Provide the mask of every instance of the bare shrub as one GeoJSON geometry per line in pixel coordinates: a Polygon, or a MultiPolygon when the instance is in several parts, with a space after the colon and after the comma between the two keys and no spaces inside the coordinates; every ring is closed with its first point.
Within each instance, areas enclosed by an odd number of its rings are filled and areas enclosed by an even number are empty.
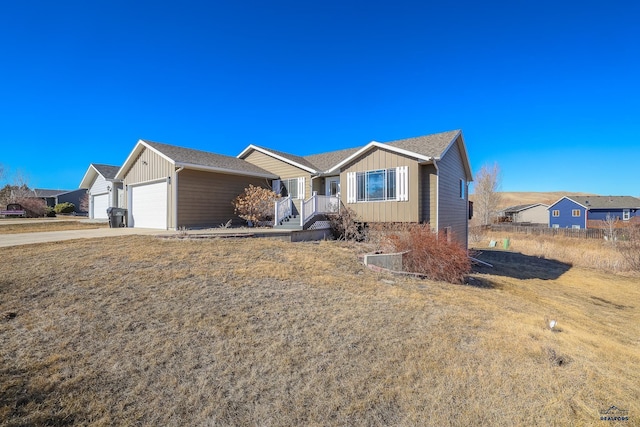
{"type": "Polygon", "coordinates": [[[19,203],[27,213],[28,216],[33,217],[40,217],[44,216],[49,213],[50,209],[46,204],[44,200],[37,198],[30,198],[22,197],[16,199],[15,203],[19,203]]]}
{"type": "Polygon", "coordinates": [[[389,230],[386,235],[386,239],[393,247],[396,252],[407,252],[403,258],[403,266],[406,271],[423,274],[430,279],[444,281],[452,283],[464,283],[465,276],[471,271],[471,266],[466,249],[454,241],[446,238],[442,233],[439,235],[433,232],[428,224],[409,224],[397,226],[395,231],[389,230]]]}
{"type": "Polygon", "coordinates": [[[35,197],[33,190],[24,184],[20,185],[7,185],[0,190],[0,206],[4,207],[9,204],[14,203],[20,204],[29,217],[39,217],[43,216],[48,212],[48,208],[44,200],[35,197]]]}
{"type": "Polygon", "coordinates": [[[333,214],[329,216],[330,225],[333,235],[336,240],[355,241],[364,241],[367,236],[366,228],[362,223],[357,221],[357,215],[354,210],[343,206],[337,214],[333,214]]]}
{"type": "Polygon", "coordinates": [[[634,224],[625,228],[624,233],[624,241],[618,243],[617,248],[624,260],[628,269],[632,271],[640,272],[640,224],[634,224]]]}
{"type": "Polygon", "coordinates": [[[249,187],[245,188],[244,193],[236,197],[233,201],[234,211],[240,218],[256,223],[270,219],[274,213],[274,203],[278,197],[276,193],[270,189],[255,186],[250,184],[249,187]]]}

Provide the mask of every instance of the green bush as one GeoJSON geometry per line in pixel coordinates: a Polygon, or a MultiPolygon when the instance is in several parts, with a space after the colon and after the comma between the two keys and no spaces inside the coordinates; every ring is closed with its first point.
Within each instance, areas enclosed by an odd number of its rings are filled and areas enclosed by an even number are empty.
{"type": "Polygon", "coordinates": [[[68,202],[63,202],[65,203],[60,203],[56,205],[55,204],[54,210],[57,214],[64,213],[70,213],[74,211],[76,206],[72,203],[68,202]]]}
{"type": "Polygon", "coordinates": [[[49,217],[56,217],[56,213],[54,209],[48,206],[45,209],[44,216],[49,217]]]}

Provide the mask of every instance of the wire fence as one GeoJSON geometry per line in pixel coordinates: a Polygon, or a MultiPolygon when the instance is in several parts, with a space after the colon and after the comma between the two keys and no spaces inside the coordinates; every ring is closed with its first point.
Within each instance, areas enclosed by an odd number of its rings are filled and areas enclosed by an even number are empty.
{"type": "Polygon", "coordinates": [[[540,236],[557,236],[588,239],[604,239],[607,234],[606,230],[602,229],[582,229],[560,228],[554,228],[534,226],[529,226],[498,224],[494,224],[482,228],[484,230],[509,233],[517,233],[540,236]]]}

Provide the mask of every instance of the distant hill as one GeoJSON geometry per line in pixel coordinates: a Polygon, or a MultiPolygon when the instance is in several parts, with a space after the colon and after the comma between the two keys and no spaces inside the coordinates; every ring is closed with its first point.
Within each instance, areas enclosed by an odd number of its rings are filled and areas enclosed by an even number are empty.
{"type": "MultiPolygon", "coordinates": [[[[501,201],[497,209],[502,209],[507,207],[525,204],[532,204],[541,203],[549,205],[557,201],[561,198],[567,195],[595,195],[590,193],[567,192],[561,191],[555,192],[500,192],[501,197],[501,201]]],[[[470,200],[474,202],[475,194],[470,194],[470,200]]]]}

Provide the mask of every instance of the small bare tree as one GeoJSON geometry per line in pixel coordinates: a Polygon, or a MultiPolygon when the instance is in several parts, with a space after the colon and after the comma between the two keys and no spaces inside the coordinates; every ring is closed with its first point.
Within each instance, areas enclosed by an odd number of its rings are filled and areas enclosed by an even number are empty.
{"type": "Polygon", "coordinates": [[[474,205],[474,210],[480,222],[480,225],[487,225],[491,224],[496,216],[501,197],[499,190],[501,186],[501,173],[498,164],[495,162],[493,166],[484,165],[476,174],[473,185],[475,198],[474,205]]]}
{"type": "Polygon", "coordinates": [[[613,245],[617,239],[616,231],[616,227],[618,222],[618,218],[608,213],[605,218],[602,222],[603,227],[605,230],[605,239],[613,245]]]}

